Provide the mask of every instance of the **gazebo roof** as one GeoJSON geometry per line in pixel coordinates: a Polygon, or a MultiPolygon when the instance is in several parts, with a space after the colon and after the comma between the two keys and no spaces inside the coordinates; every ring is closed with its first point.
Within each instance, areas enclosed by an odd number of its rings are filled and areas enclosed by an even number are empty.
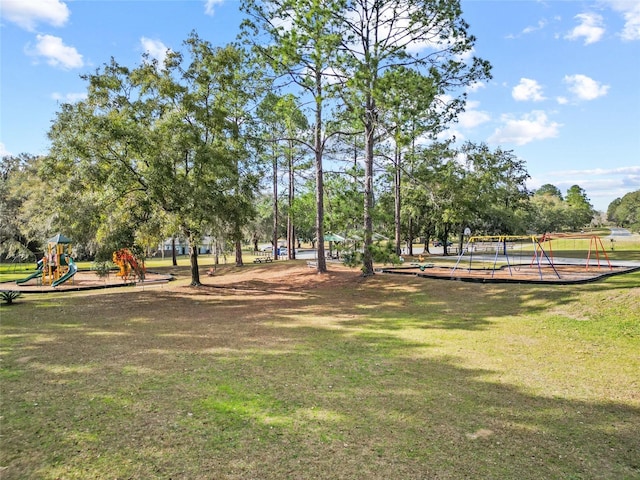
{"type": "Polygon", "coordinates": [[[342,242],[347,240],[346,238],[338,234],[328,233],[324,235],[324,241],[335,242],[342,242]]]}

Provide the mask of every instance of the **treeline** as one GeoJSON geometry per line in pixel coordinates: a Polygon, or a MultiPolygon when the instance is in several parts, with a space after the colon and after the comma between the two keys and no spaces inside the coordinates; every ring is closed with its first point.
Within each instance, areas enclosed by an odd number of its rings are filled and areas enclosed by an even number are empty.
{"type": "MultiPolygon", "coordinates": [[[[456,241],[462,230],[469,228],[476,234],[517,234],[581,229],[594,219],[594,211],[580,186],[572,186],[564,199],[558,187],[546,184],[534,192],[528,192],[525,186],[527,175],[524,163],[508,152],[467,143],[458,151],[441,144],[419,149],[405,160],[400,192],[400,248],[410,249],[419,237],[428,245],[435,238],[456,241]]],[[[77,255],[82,258],[110,259],[112,252],[124,246],[135,247],[141,253],[154,253],[165,238],[181,236],[180,229],[167,213],[155,208],[141,195],[125,194],[126,181],[122,182],[120,192],[105,182],[100,194],[81,181],[81,172],[63,168],[61,173],[52,172],[49,157],[21,156],[3,158],[0,182],[0,253],[3,258],[35,259],[34,253],[43,251],[45,239],[60,231],[74,239],[77,255]]],[[[309,159],[301,154],[296,160],[294,179],[289,183],[287,171],[284,176],[268,172],[268,166],[256,167],[260,177],[245,219],[239,224],[241,244],[251,243],[257,250],[258,244],[275,238],[292,238],[294,246],[299,242],[315,243],[316,221],[315,191],[309,159]],[[289,199],[290,185],[296,194],[289,199]]],[[[352,238],[362,234],[362,216],[364,197],[361,166],[336,159],[334,163],[342,168],[326,173],[324,185],[325,227],[328,232],[338,232],[352,238]]],[[[373,217],[374,231],[395,243],[393,169],[381,163],[375,186],[376,196],[373,217]]],[[[221,249],[234,250],[234,223],[217,223],[204,212],[209,224],[204,233],[215,237],[221,249]]],[[[639,191],[613,202],[608,210],[629,216],[634,204],[637,219],[639,191]]],[[[617,225],[635,228],[633,224],[624,220],[617,225]]],[[[285,167],[279,160],[272,168],[285,167]]]]}
{"type": "Polygon", "coordinates": [[[607,220],[617,226],[627,228],[640,233],[640,190],[628,193],[621,198],[615,199],[609,206],[607,210],[607,220]]]}
{"type": "Polygon", "coordinates": [[[476,234],[510,234],[579,228],[590,222],[594,212],[582,188],[574,185],[565,199],[546,186],[534,195],[525,188],[527,173],[524,162],[508,151],[470,143],[459,146],[437,140],[465,108],[465,88],[490,77],[490,63],[472,56],[474,42],[457,1],[415,0],[326,2],[273,0],[266,2],[242,2],[246,17],[239,43],[216,47],[194,33],[185,41],[183,51],[169,51],[162,65],[147,56],[140,65],[128,67],[113,60],[83,78],[88,86],[86,100],[60,106],[49,133],[51,148],[46,156],[35,158],[28,155],[2,159],[0,240],[4,257],[23,256],[42,248],[42,240],[59,231],[74,239],[80,256],[107,258],[122,246],[153,252],[163,239],[181,237],[190,244],[192,284],[199,284],[197,248],[206,234],[219,246],[235,253],[235,264],[242,265],[243,244],[287,237],[291,258],[296,240],[317,242],[319,272],[325,272],[324,232],[342,233],[361,240],[363,274],[372,274],[376,237],[389,237],[392,255],[417,238],[449,240],[468,227],[476,234]]]}

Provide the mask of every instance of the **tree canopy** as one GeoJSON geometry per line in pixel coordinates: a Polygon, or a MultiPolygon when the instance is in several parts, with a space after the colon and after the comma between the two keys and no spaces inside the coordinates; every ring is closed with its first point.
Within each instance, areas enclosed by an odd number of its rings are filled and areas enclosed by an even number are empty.
{"type": "MultiPolygon", "coordinates": [[[[127,205],[140,205],[148,213],[156,209],[174,218],[181,233],[189,241],[192,269],[192,284],[199,284],[197,246],[201,237],[214,218],[242,217],[251,202],[242,200],[254,186],[239,160],[246,158],[242,142],[238,141],[240,124],[236,123],[238,102],[230,94],[238,94],[233,84],[237,72],[242,70],[243,54],[235,47],[214,48],[193,34],[186,42],[189,55],[188,61],[181,53],[170,52],[164,66],[150,60],[133,69],[118,64],[114,59],[94,74],[84,77],[89,84],[87,99],[74,104],[64,104],[50,131],[52,147],[47,165],[51,171],[73,172],[90,192],[96,192],[101,196],[102,208],[111,212],[116,220],[125,211],[131,211],[127,205]]],[[[131,227],[139,227],[147,220],[143,214],[131,227]]]]}
{"type": "MultiPolygon", "coordinates": [[[[179,237],[189,241],[192,285],[199,285],[198,248],[205,234],[232,245],[237,266],[242,266],[242,245],[287,238],[289,258],[294,258],[295,244],[302,238],[318,246],[318,273],[326,272],[323,236],[328,231],[360,239],[363,275],[372,275],[375,253],[400,254],[403,240],[410,252],[415,239],[439,238],[445,244],[469,227],[475,234],[513,234],[581,229],[590,222],[595,213],[583,188],[574,184],[563,197],[559,188],[549,183],[529,193],[526,164],[511,151],[479,144],[437,140],[465,108],[465,87],[490,78],[490,63],[471,56],[476,41],[464,20],[458,0],[266,0],[243,0],[242,8],[247,15],[242,38],[249,50],[237,44],[214,46],[193,32],[184,42],[183,51],[169,51],[163,64],[145,56],[140,65],[126,66],[113,59],[83,78],[88,86],[86,99],[61,106],[50,129],[51,149],[46,157],[3,157],[0,190],[2,256],[28,258],[41,247],[39,239],[65,229],[89,257],[108,258],[114,249],[135,246],[150,251],[166,238],[179,237]],[[392,240],[390,250],[374,246],[374,232],[392,240]]],[[[638,225],[637,191],[611,203],[608,219],[624,227],[638,225]]]]}

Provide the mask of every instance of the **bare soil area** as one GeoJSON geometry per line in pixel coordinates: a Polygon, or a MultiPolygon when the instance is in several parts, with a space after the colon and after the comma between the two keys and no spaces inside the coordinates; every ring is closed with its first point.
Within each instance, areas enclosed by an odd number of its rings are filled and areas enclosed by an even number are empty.
{"type": "Polygon", "coordinates": [[[293,267],[288,263],[275,263],[262,266],[247,265],[243,267],[225,266],[220,267],[212,276],[201,274],[201,281],[204,286],[242,290],[271,291],[304,291],[326,285],[336,286],[352,284],[361,278],[359,270],[346,267],[341,264],[329,264],[327,275],[319,275],[315,269],[302,264],[293,267]]]}
{"type": "MultiPolygon", "coordinates": [[[[202,287],[209,287],[241,292],[245,291],[270,292],[304,291],[326,285],[352,284],[360,279],[360,270],[346,267],[341,264],[330,264],[328,275],[318,275],[315,269],[307,267],[304,263],[294,266],[289,263],[277,263],[262,265],[249,264],[242,267],[227,265],[219,266],[212,275],[207,274],[208,269],[203,268],[200,273],[202,287]]],[[[2,284],[0,290],[11,290],[32,293],[58,292],[120,287],[141,287],[165,284],[164,289],[180,288],[184,290],[189,272],[187,267],[176,270],[177,276],[167,273],[147,272],[144,281],[133,279],[125,281],[113,273],[104,278],[98,277],[94,272],[80,271],[70,280],[56,287],[41,284],[36,277],[23,285],[13,282],[2,284]],[[172,282],[175,278],[180,281],[172,282]]]]}

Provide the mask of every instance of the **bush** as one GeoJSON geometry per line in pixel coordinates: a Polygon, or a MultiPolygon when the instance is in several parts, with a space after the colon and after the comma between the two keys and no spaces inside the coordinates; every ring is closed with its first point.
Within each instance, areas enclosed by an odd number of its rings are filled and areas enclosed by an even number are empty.
{"type": "Polygon", "coordinates": [[[401,263],[400,257],[395,253],[395,249],[393,245],[389,242],[383,243],[378,242],[371,245],[371,249],[373,261],[377,263],[382,263],[385,265],[389,263],[396,265],[401,263]]]}
{"type": "MultiPolygon", "coordinates": [[[[396,265],[397,265],[403,262],[394,250],[394,246],[390,243],[384,243],[378,242],[371,245],[371,250],[373,261],[376,263],[382,263],[386,265],[390,263],[396,265]]],[[[363,253],[356,251],[342,253],[342,257],[343,263],[348,266],[353,268],[362,263],[363,261],[363,253]]]]}
{"type": "Polygon", "coordinates": [[[6,305],[11,305],[16,298],[20,297],[23,293],[16,291],[3,291],[1,292],[0,293],[0,297],[4,303],[8,304],[6,305]]]}
{"type": "Polygon", "coordinates": [[[103,278],[108,277],[111,270],[114,266],[113,262],[103,261],[99,262],[94,262],[91,269],[95,272],[98,277],[103,278]]]}
{"type": "Polygon", "coordinates": [[[354,268],[362,262],[362,254],[359,252],[352,251],[350,252],[343,252],[342,257],[343,263],[347,266],[354,268]]]}

